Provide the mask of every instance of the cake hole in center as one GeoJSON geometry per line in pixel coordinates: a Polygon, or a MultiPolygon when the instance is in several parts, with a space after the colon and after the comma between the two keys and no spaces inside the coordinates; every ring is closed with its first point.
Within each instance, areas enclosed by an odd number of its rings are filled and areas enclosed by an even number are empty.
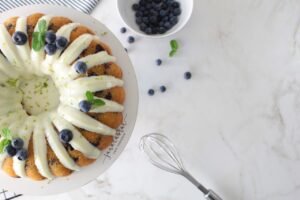
{"type": "Polygon", "coordinates": [[[59,93],[53,81],[50,77],[41,77],[35,76],[35,77],[28,79],[29,80],[25,79],[20,80],[19,87],[20,89],[23,93],[22,103],[23,107],[29,115],[38,115],[44,112],[50,111],[57,108],[57,107],[59,103],[59,93]]]}

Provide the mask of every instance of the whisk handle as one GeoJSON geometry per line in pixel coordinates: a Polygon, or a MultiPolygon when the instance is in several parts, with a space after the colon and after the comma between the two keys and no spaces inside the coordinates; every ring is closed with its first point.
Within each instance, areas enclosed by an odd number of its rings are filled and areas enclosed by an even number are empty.
{"type": "Polygon", "coordinates": [[[222,200],[222,198],[217,195],[213,190],[209,189],[208,189],[205,187],[199,182],[188,172],[184,170],[181,173],[182,175],[195,185],[198,189],[204,193],[204,197],[208,200],[222,200]]]}
{"type": "Polygon", "coordinates": [[[208,190],[208,193],[204,195],[207,200],[222,200],[222,198],[217,195],[213,190],[208,190]]]}

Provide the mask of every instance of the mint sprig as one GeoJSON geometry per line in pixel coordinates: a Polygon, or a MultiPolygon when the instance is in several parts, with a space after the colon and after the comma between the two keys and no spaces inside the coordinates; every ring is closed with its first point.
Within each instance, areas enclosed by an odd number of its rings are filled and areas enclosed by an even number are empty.
{"type": "Polygon", "coordinates": [[[86,91],[86,95],[85,93],[88,102],[92,104],[92,105],[96,107],[103,106],[105,105],[105,102],[103,100],[99,99],[95,99],[94,94],[90,91],[86,91]]]}
{"type": "Polygon", "coordinates": [[[12,136],[11,131],[7,128],[3,128],[1,134],[0,132],[1,136],[2,137],[5,139],[1,140],[0,145],[0,153],[3,153],[6,147],[7,146],[11,144],[12,136]]]}
{"type": "Polygon", "coordinates": [[[38,32],[34,32],[33,34],[32,47],[35,51],[39,51],[44,47],[45,43],[45,37],[47,29],[47,24],[46,20],[40,20],[38,24],[38,32]]]}
{"type": "Polygon", "coordinates": [[[170,43],[171,50],[169,54],[169,57],[173,57],[176,53],[179,48],[179,46],[177,40],[171,40],[170,43]]]}

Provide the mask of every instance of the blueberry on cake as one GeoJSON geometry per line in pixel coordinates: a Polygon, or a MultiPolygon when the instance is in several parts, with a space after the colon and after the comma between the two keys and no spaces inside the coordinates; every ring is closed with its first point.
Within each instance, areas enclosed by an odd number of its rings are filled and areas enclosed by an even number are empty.
{"type": "Polygon", "coordinates": [[[0,27],[0,129],[1,134],[0,141],[0,163],[4,172],[13,177],[27,177],[34,180],[52,179],[56,177],[67,176],[96,160],[104,149],[111,145],[113,137],[123,120],[122,114],[125,97],[125,91],[123,87],[122,70],[116,63],[116,59],[113,55],[108,45],[104,44],[94,32],[80,23],[73,22],[67,18],[36,13],[25,17],[15,17],[7,19],[0,27]]]}

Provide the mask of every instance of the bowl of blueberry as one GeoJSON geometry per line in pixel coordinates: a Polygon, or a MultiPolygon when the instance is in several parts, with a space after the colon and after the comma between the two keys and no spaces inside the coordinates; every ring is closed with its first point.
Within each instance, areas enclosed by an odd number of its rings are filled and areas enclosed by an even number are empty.
{"type": "Polygon", "coordinates": [[[183,28],[191,17],[193,9],[193,0],[118,0],[118,9],[121,17],[126,25],[130,28],[135,32],[140,35],[153,38],[159,38],[171,35],[177,32],[183,28]]]}

